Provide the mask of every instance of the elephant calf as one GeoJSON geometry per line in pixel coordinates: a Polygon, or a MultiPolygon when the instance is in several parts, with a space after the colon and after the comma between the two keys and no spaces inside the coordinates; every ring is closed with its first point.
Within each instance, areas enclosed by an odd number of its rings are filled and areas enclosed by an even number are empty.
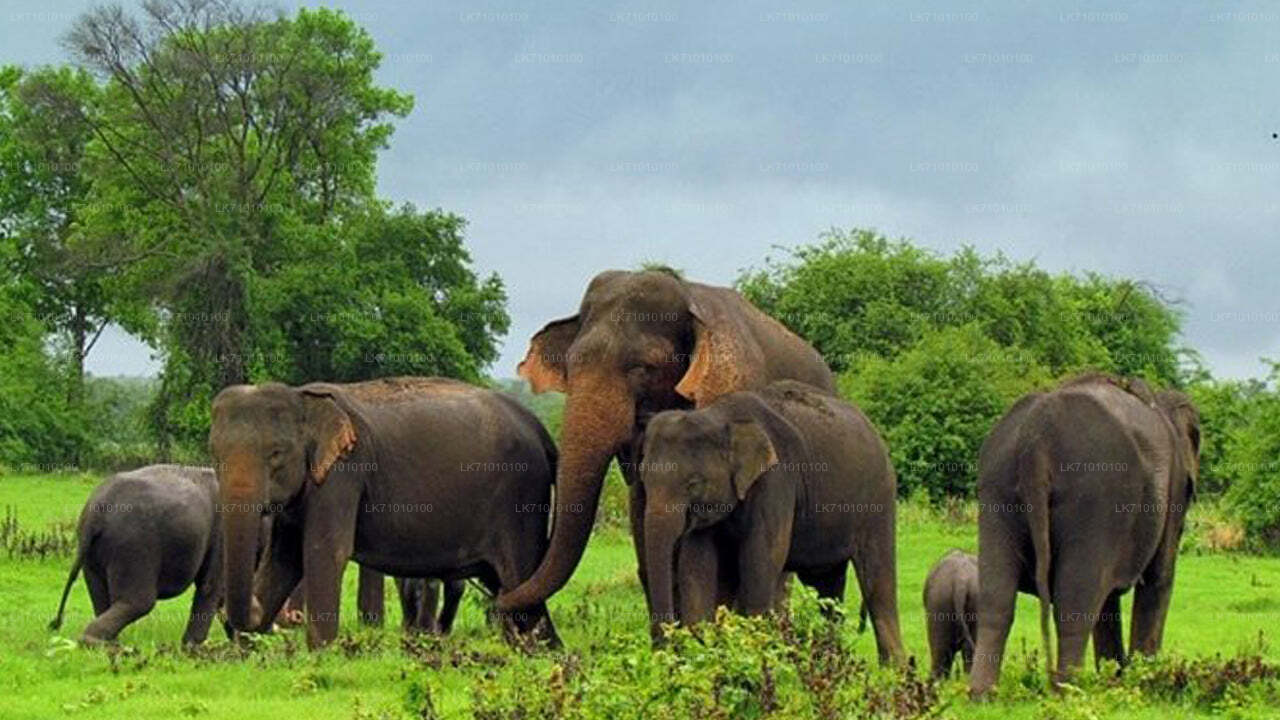
{"type": "Polygon", "coordinates": [[[69,591],[82,568],[96,616],[83,632],[82,643],[113,642],[124,627],[149,613],[157,600],[179,596],[195,583],[196,590],[183,640],[184,644],[200,644],[205,640],[222,592],[221,532],[215,518],[218,486],[212,469],[169,465],[153,465],[111,476],[94,491],[81,513],[78,526],[78,550],[50,629],[60,629],[69,591]]]}
{"type": "Polygon", "coordinates": [[[450,632],[464,591],[465,581],[461,580],[440,581],[435,579],[413,578],[395,578],[402,610],[402,626],[407,631],[415,631],[446,635],[450,632]],[[444,602],[438,615],[439,597],[443,588],[444,602]]]}
{"type": "Polygon", "coordinates": [[[725,394],[701,410],[668,410],[653,417],[646,430],[641,474],[645,503],[643,546],[647,593],[653,620],[692,622],[710,617],[718,600],[717,577],[733,577],[735,609],[750,615],[774,609],[785,573],[793,572],[823,598],[842,599],[848,564],[852,561],[875,634],[881,662],[905,659],[897,617],[895,539],[896,479],[884,443],[860,410],[817,388],[794,381],[780,381],[759,390],[725,394]]]}
{"type": "Polygon", "coordinates": [[[953,549],[936,563],[928,574],[923,591],[923,601],[926,612],[927,631],[931,654],[933,678],[945,678],[950,672],[957,652],[961,653],[966,674],[972,670],[975,647],[974,638],[977,632],[978,568],[976,556],[953,549]]]}

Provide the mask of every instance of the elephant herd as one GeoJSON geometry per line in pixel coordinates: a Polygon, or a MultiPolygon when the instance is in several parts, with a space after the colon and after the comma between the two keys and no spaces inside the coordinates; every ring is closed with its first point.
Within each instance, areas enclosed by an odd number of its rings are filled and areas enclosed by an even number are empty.
{"type": "MultiPolygon", "coordinates": [[[[841,601],[851,563],[882,663],[906,662],[898,621],[895,544],[896,478],[885,444],[862,411],[837,397],[832,373],[814,348],[730,289],[689,282],[669,271],[603,272],[591,280],[576,315],[551,322],[534,335],[519,372],[536,392],[559,391],[567,396],[558,448],[536,417],[508,395],[453,380],[403,377],[348,384],[232,386],[213,399],[209,447],[214,469],[154,466],[114,476],[98,488],[80,516],[78,552],[62,599],[82,569],[96,615],[83,639],[105,643],[161,600],[196,588],[184,642],[201,643],[221,606],[228,631],[269,631],[292,594],[303,601],[308,644],[320,647],[336,637],[344,567],[353,559],[362,569],[360,613],[380,613],[382,573],[396,577],[407,625],[447,632],[467,578],[495,599],[493,612],[507,633],[555,646],[560,641],[545,602],[574,574],[591,533],[608,464],[616,459],[629,489],[631,531],[652,634],[661,643],[664,624],[705,621],[722,605],[752,615],[781,608],[792,574],[823,597],[841,601]],[[445,611],[435,616],[439,582],[444,582],[445,611]]],[[[1130,651],[1158,651],[1171,595],[1178,545],[1199,466],[1198,412],[1181,392],[1152,392],[1144,383],[1095,373],[1023,398],[995,425],[980,452],[978,556],[950,552],[930,572],[923,591],[934,675],[946,675],[960,652],[975,696],[985,695],[997,681],[1018,591],[1038,596],[1049,675],[1061,680],[1080,664],[1090,635],[1098,657],[1124,661],[1118,597],[1135,587],[1130,651]],[[1056,668],[1050,648],[1050,617],[1056,622],[1056,668]]]]}

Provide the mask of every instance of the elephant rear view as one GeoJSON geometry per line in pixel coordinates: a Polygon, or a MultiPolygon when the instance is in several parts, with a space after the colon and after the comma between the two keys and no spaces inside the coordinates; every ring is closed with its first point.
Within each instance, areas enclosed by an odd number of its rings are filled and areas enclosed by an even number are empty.
{"type": "Polygon", "coordinates": [[[996,683],[1018,591],[1039,596],[1041,632],[1049,678],[1063,681],[1081,662],[1091,634],[1097,657],[1125,663],[1120,617],[1120,595],[1135,587],[1130,650],[1150,654],[1159,649],[1172,592],[1178,547],[1199,467],[1200,428],[1198,413],[1186,395],[1172,391],[1153,393],[1141,381],[1091,375],[1068,382],[1050,393],[1034,393],[1020,400],[993,429],[981,448],[978,479],[980,604],[976,660],[971,678],[971,694],[981,697],[996,683]],[[1051,612],[1056,620],[1058,653],[1055,671],[1050,635],[1051,612]]]}
{"type": "Polygon", "coordinates": [[[927,631],[931,654],[931,673],[934,678],[945,678],[950,674],[957,652],[962,656],[965,673],[971,672],[974,658],[979,587],[977,557],[959,550],[952,550],[937,562],[927,576],[923,592],[927,631]]]}
{"type": "Polygon", "coordinates": [[[60,629],[67,597],[78,574],[83,571],[96,617],[81,634],[83,643],[114,642],[121,629],[151,612],[157,600],[182,595],[193,583],[196,587],[183,644],[203,643],[222,594],[221,533],[216,517],[217,482],[212,469],[171,465],[153,465],[113,475],[95,489],[81,513],[78,526],[79,547],[56,615],[49,628],[60,629]]]}
{"type": "MultiPolygon", "coordinates": [[[[449,379],[405,377],[346,384],[233,386],[220,392],[213,404],[210,446],[217,467],[226,540],[227,613],[230,624],[240,630],[265,630],[299,580],[304,585],[308,642],[314,648],[336,637],[342,574],[348,561],[400,578],[477,579],[492,593],[512,589],[534,572],[546,549],[550,495],[557,459],[555,446],[535,416],[509,396],[449,379]],[[255,548],[263,511],[274,515],[267,561],[254,577],[255,548]]],[[[537,603],[507,614],[507,629],[558,643],[544,604],[537,603]]]]}

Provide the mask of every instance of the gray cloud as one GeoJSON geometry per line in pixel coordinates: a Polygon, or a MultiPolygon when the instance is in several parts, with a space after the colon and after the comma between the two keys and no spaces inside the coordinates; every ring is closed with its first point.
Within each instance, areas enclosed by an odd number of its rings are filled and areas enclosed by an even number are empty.
{"type": "MultiPolygon", "coordinates": [[[[759,264],[774,244],[807,243],[828,226],[867,226],[947,252],[967,242],[1056,270],[1094,270],[1146,279],[1186,302],[1186,341],[1202,351],[1217,374],[1260,375],[1259,355],[1280,356],[1280,303],[1274,290],[1280,169],[1280,119],[1274,95],[1280,11],[1263,4],[1219,3],[1200,9],[1150,2],[1120,7],[1067,3],[1052,8],[1020,3],[924,4],[867,9],[839,4],[596,4],[440,3],[425,12],[399,2],[361,2],[349,10],[387,53],[380,81],[415,94],[418,107],[400,126],[379,167],[382,194],[460,213],[470,220],[469,243],[481,269],[499,271],[508,283],[514,323],[496,372],[508,376],[541,323],[573,312],[587,281],[597,270],[662,259],[707,282],[730,282],[741,268],[759,264]]],[[[0,30],[0,61],[34,63],[62,60],[55,41],[77,10],[73,2],[41,17],[45,4],[18,0],[0,30]]],[[[136,370],[147,352],[112,342],[94,352],[95,371],[136,370]]]]}

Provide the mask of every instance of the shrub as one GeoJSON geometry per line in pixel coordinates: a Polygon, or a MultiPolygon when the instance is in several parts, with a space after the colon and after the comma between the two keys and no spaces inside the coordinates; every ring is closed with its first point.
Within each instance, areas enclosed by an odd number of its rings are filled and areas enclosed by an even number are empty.
{"type": "Polygon", "coordinates": [[[1048,371],[1026,355],[1009,352],[983,334],[975,325],[930,332],[914,347],[891,360],[875,356],[864,357],[840,377],[840,393],[858,405],[875,421],[888,445],[898,477],[898,493],[905,498],[920,488],[936,501],[948,495],[971,496],[976,480],[978,450],[994,423],[1018,397],[1051,380],[1048,371]]]}
{"type": "Polygon", "coordinates": [[[1273,366],[1270,388],[1256,393],[1250,400],[1247,429],[1236,434],[1229,443],[1230,453],[1226,462],[1235,477],[1225,496],[1229,507],[1241,520],[1250,543],[1256,547],[1280,548],[1280,393],[1273,389],[1280,373],[1280,363],[1273,366]]]}
{"type": "Polygon", "coordinates": [[[643,635],[616,636],[593,652],[594,661],[588,665],[572,654],[545,661],[513,663],[487,675],[473,690],[474,717],[484,720],[512,718],[714,718],[905,718],[932,717],[939,708],[934,684],[916,677],[912,670],[879,669],[866,635],[860,640],[848,623],[833,624],[821,612],[817,596],[807,589],[795,594],[789,616],[744,618],[721,610],[714,622],[668,631],[664,647],[655,650],[643,635]]]}

